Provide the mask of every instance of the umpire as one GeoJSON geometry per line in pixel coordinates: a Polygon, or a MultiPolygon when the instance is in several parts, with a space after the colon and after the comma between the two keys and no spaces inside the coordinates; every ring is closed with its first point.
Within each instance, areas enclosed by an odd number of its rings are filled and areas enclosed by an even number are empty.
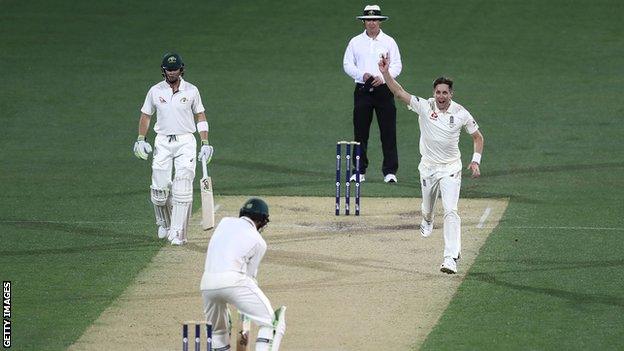
{"type": "MultiPolygon", "coordinates": [[[[353,120],[354,128],[354,140],[361,143],[361,181],[365,181],[365,175],[368,165],[367,149],[370,129],[374,109],[379,127],[383,154],[382,172],[386,183],[397,183],[398,157],[396,135],[396,109],[393,95],[386,85],[383,77],[378,67],[378,63],[382,55],[390,58],[389,71],[392,77],[396,77],[400,74],[402,67],[399,49],[394,39],[386,34],[381,29],[381,22],[389,18],[382,15],[379,5],[367,5],[364,9],[363,15],[356,18],[363,21],[365,31],[351,39],[345,51],[343,62],[344,71],[355,80],[353,120]]],[[[355,180],[354,175],[351,180],[355,180]]]]}

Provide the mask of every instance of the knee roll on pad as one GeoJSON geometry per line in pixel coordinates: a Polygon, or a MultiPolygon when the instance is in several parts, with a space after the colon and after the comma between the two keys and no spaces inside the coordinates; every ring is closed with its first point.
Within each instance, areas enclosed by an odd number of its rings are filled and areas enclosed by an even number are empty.
{"type": "Polygon", "coordinates": [[[160,189],[151,187],[151,200],[154,206],[156,220],[156,224],[164,228],[169,228],[171,220],[171,210],[168,205],[169,193],[169,189],[160,189]]]}
{"type": "Polygon", "coordinates": [[[154,205],[161,206],[166,206],[168,197],[169,195],[169,189],[160,189],[151,187],[151,200],[154,205]]]}
{"type": "Polygon", "coordinates": [[[173,201],[183,203],[188,203],[192,202],[193,196],[192,179],[188,178],[175,178],[172,184],[172,197],[173,201]]]}

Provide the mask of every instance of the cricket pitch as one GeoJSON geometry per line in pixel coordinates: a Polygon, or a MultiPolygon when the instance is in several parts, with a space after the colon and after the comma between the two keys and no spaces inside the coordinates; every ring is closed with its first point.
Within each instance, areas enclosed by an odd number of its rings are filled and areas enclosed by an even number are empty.
{"type": "MultiPolygon", "coordinates": [[[[334,197],[284,197],[262,196],[269,205],[271,222],[263,234],[268,244],[268,250],[260,267],[257,281],[275,308],[286,304],[286,331],[281,350],[412,350],[422,343],[447,306],[486,239],[505,211],[508,201],[503,199],[460,199],[459,210],[462,221],[462,258],[458,263],[459,274],[449,275],[439,272],[443,249],[441,208],[437,207],[433,234],[428,238],[421,237],[418,226],[420,222],[420,198],[363,198],[361,216],[334,216],[334,197]]],[[[201,211],[196,211],[192,219],[188,245],[180,247],[167,246],[156,255],[151,264],[138,275],[134,283],[85,332],[69,350],[181,350],[181,325],[182,321],[203,319],[201,294],[199,288],[207,245],[212,231],[202,231],[199,226],[201,211]]],[[[241,196],[216,196],[216,223],[224,216],[237,216],[240,207],[247,197],[241,196]]],[[[252,328],[254,340],[257,328],[252,328]]]]}

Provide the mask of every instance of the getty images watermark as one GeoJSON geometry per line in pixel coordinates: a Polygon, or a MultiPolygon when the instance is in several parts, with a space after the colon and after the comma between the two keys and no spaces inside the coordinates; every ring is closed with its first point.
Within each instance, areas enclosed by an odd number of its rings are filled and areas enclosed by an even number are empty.
{"type": "Polygon", "coordinates": [[[3,348],[11,348],[11,286],[11,281],[3,281],[3,308],[2,312],[3,316],[3,348]]]}

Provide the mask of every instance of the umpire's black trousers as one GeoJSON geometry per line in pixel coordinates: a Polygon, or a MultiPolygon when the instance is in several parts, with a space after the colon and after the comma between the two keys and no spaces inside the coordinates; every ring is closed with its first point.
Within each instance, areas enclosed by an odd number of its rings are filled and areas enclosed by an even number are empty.
{"type": "MultiPolygon", "coordinates": [[[[384,176],[388,174],[396,174],[398,167],[398,156],[396,136],[396,109],[394,100],[394,96],[385,83],[375,88],[371,91],[364,88],[364,84],[356,84],[354,95],[354,107],[353,114],[354,136],[354,140],[361,143],[361,156],[360,169],[362,174],[365,174],[368,167],[369,161],[367,155],[367,150],[370,128],[373,117],[373,111],[375,111],[379,128],[383,154],[383,158],[382,171],[384,176]]],[[[355,157],[351,158],[355,168],[355,157]]]]}

